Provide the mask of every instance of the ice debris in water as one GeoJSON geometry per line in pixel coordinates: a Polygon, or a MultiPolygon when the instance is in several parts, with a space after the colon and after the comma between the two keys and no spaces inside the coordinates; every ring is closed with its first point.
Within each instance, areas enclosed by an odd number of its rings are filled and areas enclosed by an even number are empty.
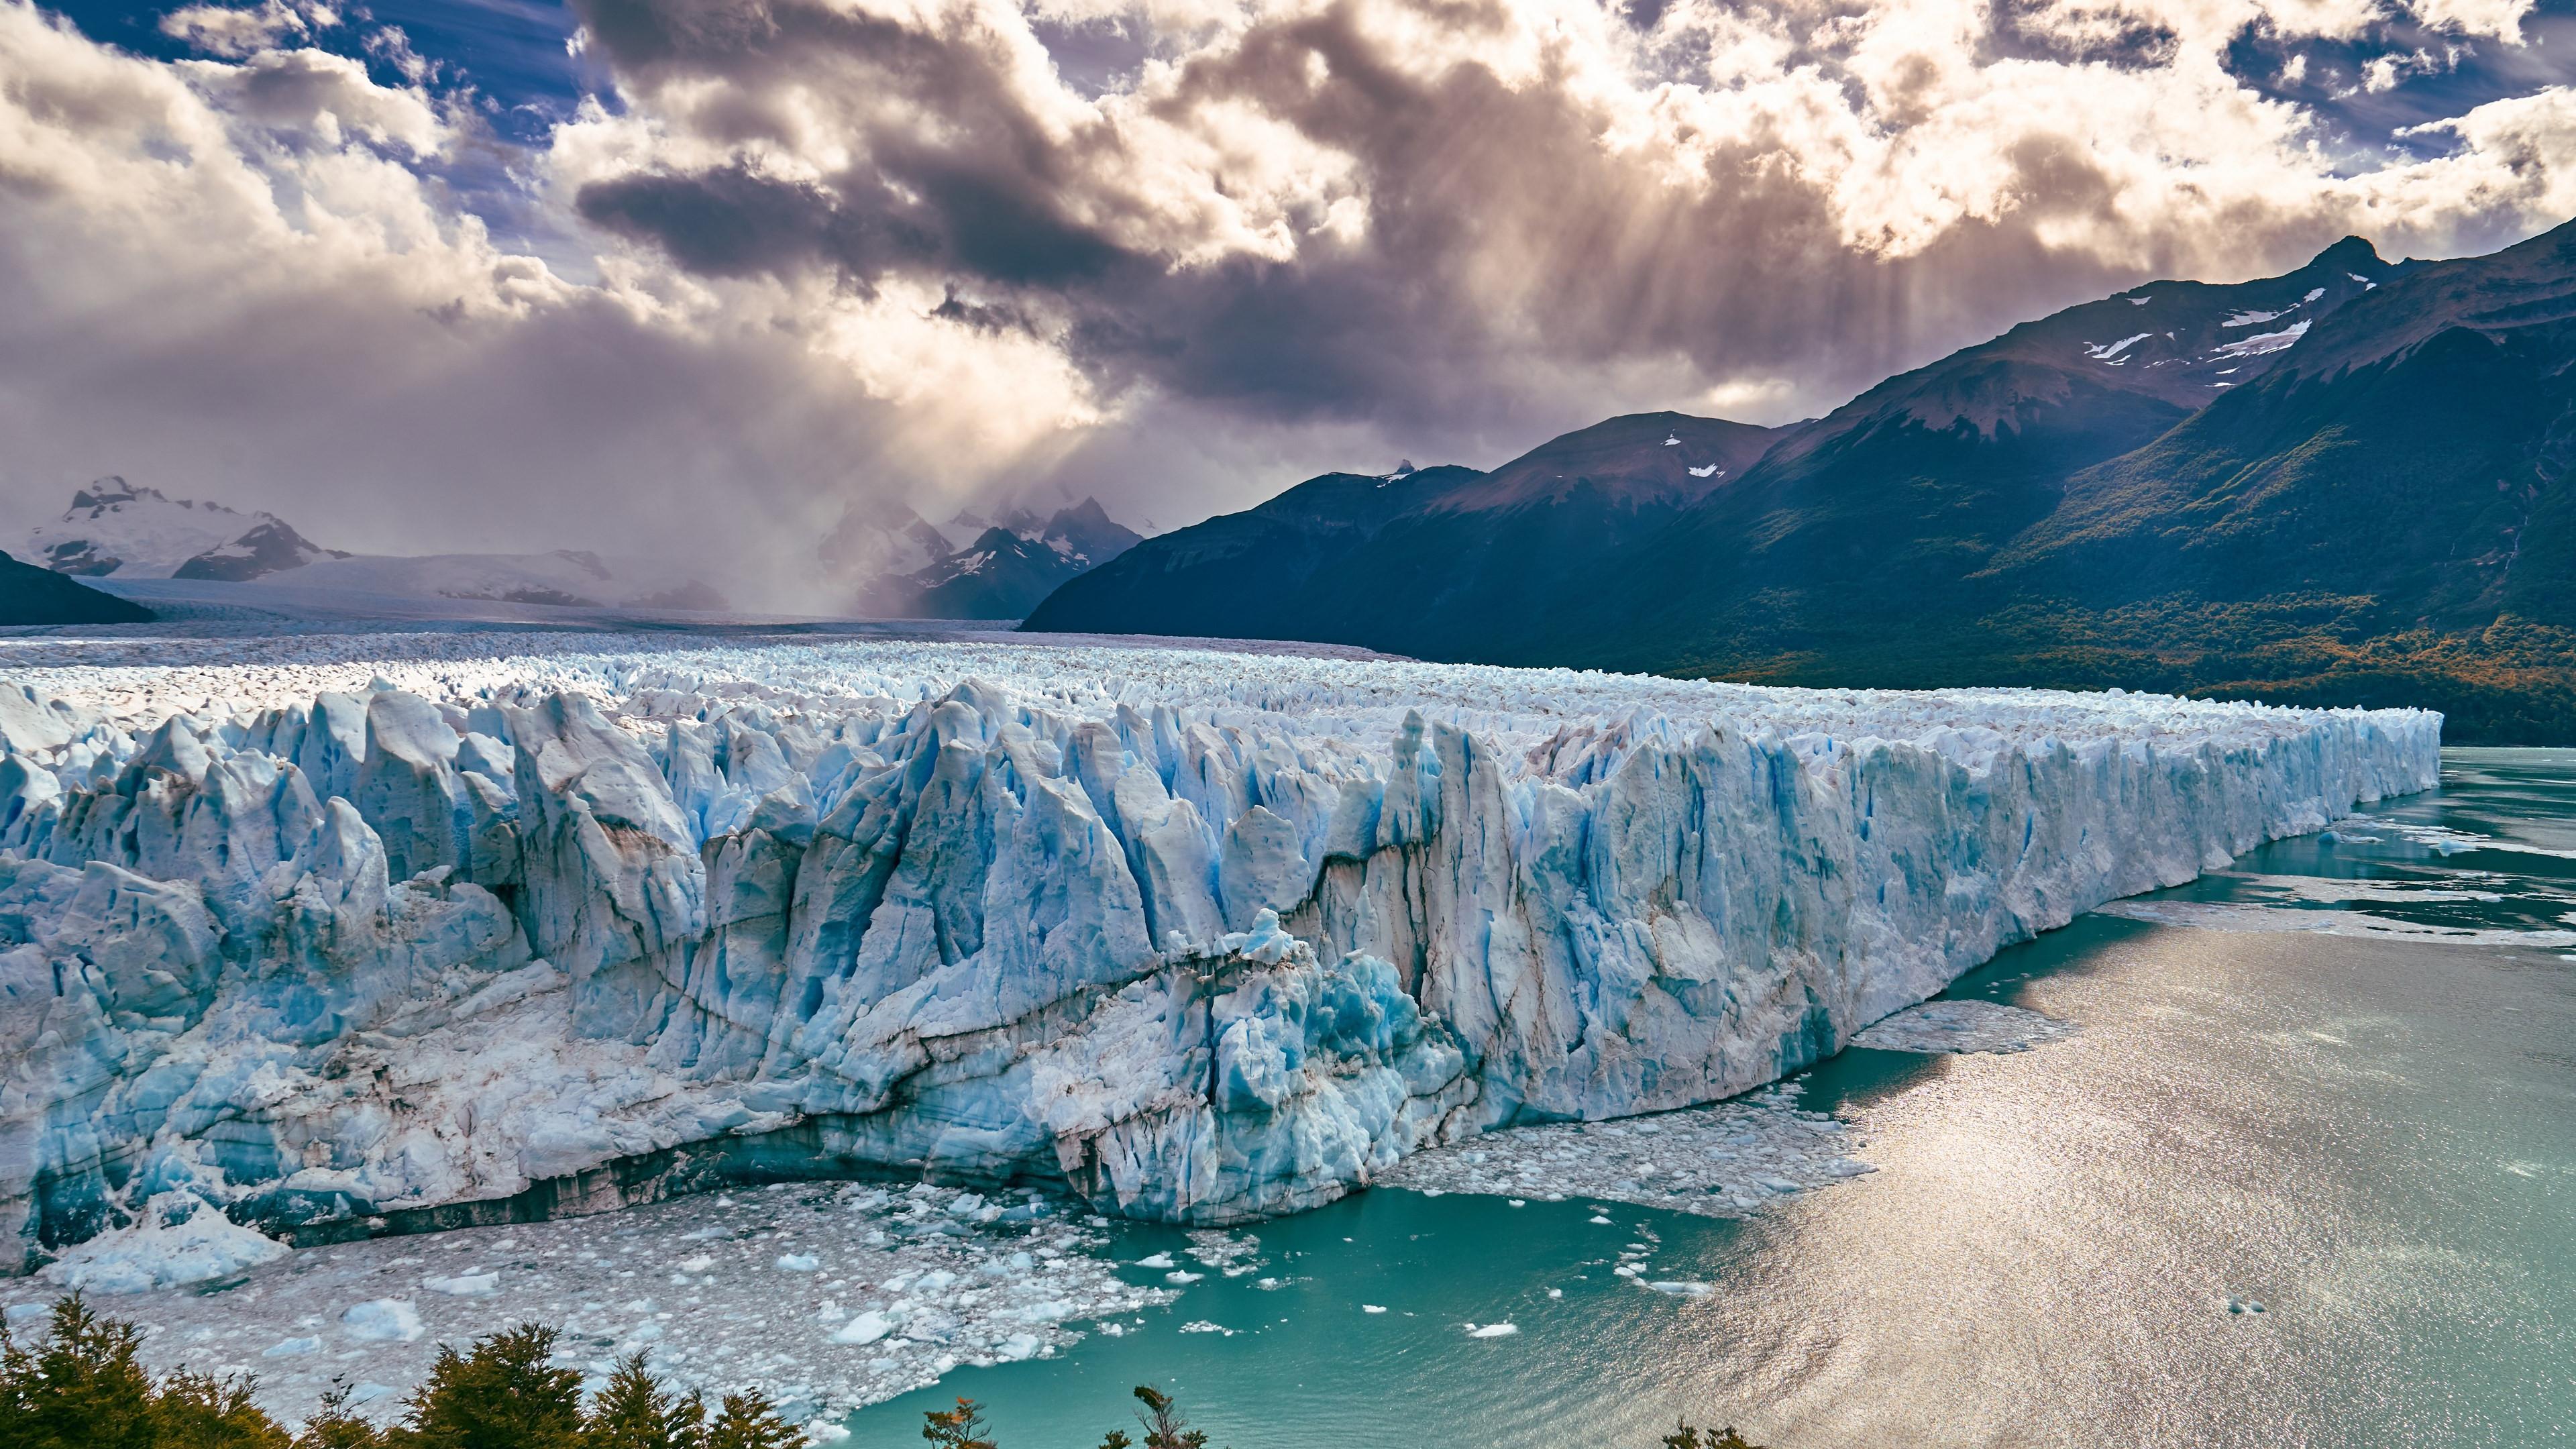
{"type": "Polygon", "coordinates": [[[1862,1030],[1852,1038],[1852,1045],[1883,1050],[1922,1053],[2013,1053],[2075,1034],[2077,1025],[2023,1008],[1977,999],[1935,999],[1896,1013],[1862,1030]]]}
{"type": "Polygon", "coordinates": [[[340,1317],[344,1332],[351,1340],[409,1342],[419,1339],[424,1329],[415,1304],[409,1300],[382,1299],[358,1303],[347,1309],[340,1317]]]}
{"type": "MultiPolygon", "coordinates": [[[[2307,711],[2114,693],[1822,691],[1398,661],[1036,640],[956,642],[389,632],[0,642],[0,1032],[13,1072],[0,1114],[0,1208],[22,1263],[157,1193],[191,1194],[239,1224],[318,1233],[575,1184],[591,1206],[664,1190],[656,1153],[784,1175],[900,1169],[949,1181],[1041,1181],[1125,1216],[1212,1226],[1328,1202],[1429,1147],[1524,1123],[1618,1118],[1724,1099],[1803,1068],[2016,940],[2437,778],[2439,717],[2415,711],[2307,711]]],[[[512,1295],[524,1269],[498,1252],[387,1290],[512,1295]]],[[[1697,1183],[1717,1196],[1804,1179],[1786,1171],[1697,1183]]],[[[944,1221],[969,1231],[1013,1210],[979,1195],[944,1221]]],[[[186,1271],[237,1270],[213,1244],[186,1271]]]]}
{"type": "Polygon", "coordinates": [[[1487,1339],[1516,1335],[1519,1330],[1515,1324],[1507,1322],[1480,1325],[1470,1322],[1465,1327],[1469,1337],[1487,1339]]]}
{"type": "MultiPolygon", "coordinates": [[[[1844,1121],[1796,1107],[1797,1088],[1784,1084],[1734,1101],[1621,1122],[1518,1127],[1485,1134],[1466,1147],[1431,1148],[1405,1160],[1378,1179],[1382,1185],[1509,1197],[1617,1202],[1716,1217],[1745,1216],[1787,1195],[1876,1170],[1847,1154],[1854,1144],[1844,1121]]],[[[1614,1220],[1596,1213],[1588,1221],[1607,1226],[1614,1220]]]]}
{"type": "MultiPolygon", "coordinates": [[[[141,1352],[147,1367],[257,1374],[259,1403],[284,1417],[302,1419],[336,1380],[374,1384],[374,1402],[352,1397],[372,1417],[391,1419],[428,1370],[440,1343],[457,1344],[530,1320],[560,1328],[556,1363],[599,1378],[625,1353],[645,1351],[651,1371],[673,1386],[723,1393],[758,1387],[800,1419],[832,1416],[924,1386],[957,1367],[1045,1356],[1081,1336],[1081,1323],[1168,1303],[1171,1292],[1125,1282],[1101,1252],[1106,1239],[1054,1199],[1045,1210],[957,1227],[955,1188],[817,1183],[730,1200],[695,1195],[601,1215],[286,1250],[218,1293],[173,1286],[118,1299],[109,1312],[148,1327],[141,1352]],[[494,1277],[493,1291],[476,1296],[412,1295],[422,1277],[494,1277]],[[684,1240],[700,1269],[683,1288],[663,1281],[684,1240]],[[773,1266],[783,1252],[816,1260],[813,1271],[783,1275],[773,1266]],[[500,1268],[488,1276],[456,1272],[476,1263],[500,1268]],[[821,1313],[827,1301],[851,1316],[821,1313]]],[[[20,1336],[41,1328],[50,1297],[11,1304],[7,1321],[20,1336]]]]}

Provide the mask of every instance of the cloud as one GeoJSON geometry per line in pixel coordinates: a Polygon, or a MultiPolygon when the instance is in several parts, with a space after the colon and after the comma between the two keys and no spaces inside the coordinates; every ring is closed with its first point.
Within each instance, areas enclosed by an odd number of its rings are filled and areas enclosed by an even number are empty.
{"type": "Polygon", "coordinates": [[[287,0],[266,0],[254,8],[236,8],[212,4],[191,5],[169,12],[160,23],[161,32],[213,55],[236,57],[249,55],[341,24],[338,12],[321,3],[291,3],[287,0]]]}
{"type": "Polygon", "coordinates": [[[1643,9],[1558,0],[1063,0],[575,0],[580,55],[614,86],[525,147],[493,135],[473,97],[396,31],[348,27],[321,5],[176,10],[162,27],[200,54],[158,61],[107,48],[17,0],[0,4],[0,424],[15,441],[0,483],[24,513],[96,471],[288,513],[311,535],[348,548],[571,546],[689,551],[792,594],[790,557],[852,497],[939,509],[968,498],[1089,490],[1169,524],[1249,501],[1322,467],[1500,458],[1607,413],[1677,405],[1783,421],[2018,321],[2159,275],[2236,278],[2289,267],[2349,231],[2399,255],[2483,250],[2576,212],[2576,92],[2553,82],[2357,148],[2316,111],[2239,72],[2247,36],[2274,47],[2267,72],[2296,86],[2308,45],[2349,57],[2358,85],[2430,84],[2476,45],[2517,46],[2527,5],[2421,0],[2404,13],[2369,1],[1676,0],[1643,9]]]}

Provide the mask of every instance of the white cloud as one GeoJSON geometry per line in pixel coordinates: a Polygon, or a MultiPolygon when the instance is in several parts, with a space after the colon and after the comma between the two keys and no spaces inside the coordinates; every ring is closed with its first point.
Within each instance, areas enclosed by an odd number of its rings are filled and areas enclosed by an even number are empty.
{"type": "Polygon", "coordinates": [[[213,4],[189,5],[166,14],[159,25],[163,33],[210,54],[232,57],[246,56],[342,23],[337,12],[322,3],[292,3],[288,0],[265,0],[257,7],[237,8],[213,4]]]}

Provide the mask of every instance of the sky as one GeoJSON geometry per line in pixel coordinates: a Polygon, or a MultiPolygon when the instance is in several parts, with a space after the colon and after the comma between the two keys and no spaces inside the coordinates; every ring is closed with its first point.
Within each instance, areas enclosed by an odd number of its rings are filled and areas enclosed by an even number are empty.
{"type": "Polygon", "coordinates": [[[376,553],[576,547],[688,558],[749,601],[794,606],[815,538],[843,515],[1051,504],[1094,493],[1125,521],[1167,528],[1248,505],[1314,473],[1440,461],[1489,466],[1602,416],[1664,407],[1770,424],[1823,413],[1879,379],[2058,308],[2161,277],[2237,280],[2287,270],[2348,233],[2395,257],[2481,253],[2576,217],[2576,13],[2530,0],[1631,0],[379,0],[42,7],[0,0],[0,524],[34,522],[99,474],[281,515],[321,544],[376,553]]]}

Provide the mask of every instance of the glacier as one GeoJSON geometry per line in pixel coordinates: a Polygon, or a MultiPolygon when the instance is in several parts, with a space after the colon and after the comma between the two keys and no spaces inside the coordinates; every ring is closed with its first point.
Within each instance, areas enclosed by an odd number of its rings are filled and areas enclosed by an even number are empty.
{"type": "Polygon", "coordinates": [[[1106,1214],[1219,1225],[1331,1201],[1423,1148],[1513,1126],[1622,1117],[1714,1102],[1796,1072],[2022,938],[2438,779],[2439,715],[2030,691],[1823,691],[1112,641],[730,638],[433,632],[6,642],[0,716],[0,1216],[25,1272],[100,1234],[208,1234],[201,1208],[296,1243],[591,1212],[728,1182],[886,1175],[1070,1193],[1106,1214]]]}

